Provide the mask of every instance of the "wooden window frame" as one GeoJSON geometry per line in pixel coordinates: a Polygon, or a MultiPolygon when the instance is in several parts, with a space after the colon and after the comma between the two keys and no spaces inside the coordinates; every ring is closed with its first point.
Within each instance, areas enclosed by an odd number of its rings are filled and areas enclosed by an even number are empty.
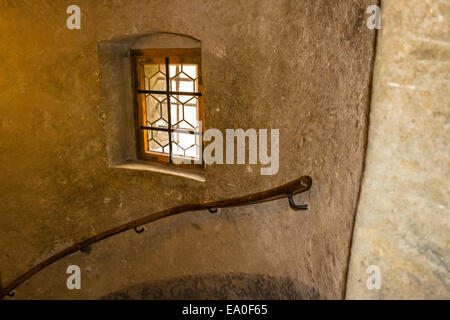
{"type": "MultiPolygon", "coordinates": [[[[149,130],[141,129],[146,125],[145,102],[145,94],[139,92],[139,90],[145,90],[145,82],[144,63],[161,64],[165,64],[167,59],[169,59],[169,64],[193,64],[197,65],[197,70],[198,86],[197,91],[200,95],[198,97],[198,119],[202,124],[201,141],[200,143],[202,148],[198,151],[201,153],[204,147],[203,136],[205,126],[204,115],[203,86],[201,64],[201,52],[200,48],[177,48],[173,49],[139,49],[131,50],[131,58],[134,100],[134,111],[136,134],[137,155],[139,159],[146,161],[156,162],[170,166],[183,167],[200,170],[204,170],[203,154],[198,155],[202,160],[202,164],[194,163],[194,158],[186,157],[172,154],[166,154],[148,151],[148,140],[147,135],[149,130]],[[192,164],[185,164],[184,161],[180,164],[173,164],[173,158],[184,159],[191,159],[192,164]]],[[[168,104],[168,118],[170,113],[170,104],[168,104]]],[[[166,75],[170,80],[170,75],[166,75]]],[[[169,139],[169,144],[171,143],[171,139],[169,139]]],[[[170,125],[169,129],[173,130],[170,125]]]]}

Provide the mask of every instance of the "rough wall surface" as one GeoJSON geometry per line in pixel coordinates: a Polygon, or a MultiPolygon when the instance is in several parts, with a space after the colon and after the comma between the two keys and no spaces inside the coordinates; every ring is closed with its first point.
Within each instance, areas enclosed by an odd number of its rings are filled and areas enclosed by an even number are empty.
{"type": "MultiPolygon", "coordinates": [[[[374,1],[364,0],[205,1],[77,0],[82,12],[81,30],[68,30],[65,25],[67,1],[1,0],[0,5],[0,268],[2,284],[8,283],[39,261],[74,242],[155,211],[182,204],[241,195],[270,188],[307,174],[314,179],[313,189],[295,200],[310,205],[311,209],[306,215],[291,211],[285,201],[221,211],[219,215],[197,212],[166,219],[148,226],[142,235],[128,232],[95,245],[89,255],[77,253],[63,259],[20,286],[16,292],[16,298],[98,298],[141,283],[162,283],[186,277],[205,278],[214,287],[229,275],[243,274],[280,279],[275,288],[283,288],[287,278],[295,284],[291,292],[305,288],[297,297],[343,298],[350,239],[362,173],[373,51],[374,31],[367,30],[365,8],[374,1]],[[186,34],[201,40],[207,128],[280,128],[280,170],[276,176],[260,176],[258,165],[216,165],[206,167],[205,183],[160,174],[109,168],[107,163],[105,128],[106,124],[100,108],[98,43],[109,39],[156,31],[186,34]],[[82,290],[69,291],[66,287],[66,267],[72,263],[82,268],[82,290]]],[[[266,286],[260,281],[262,287],[253,292],[260,297],[266,286]]]]}
{"type": "Polygon", "coordinates": [[[450,72],[450,5],[449,1],[427,0],[384,0],[383,4],[383,24],[378,42],[370,120],[368,151],[360,203],[357,212],[348,282],[347,299],[413,299],[450,298],[449,255],[449,208],[450,190],[449,179],[450,159],[448,142],[450,138],[449,130],[450,72]],[[368,276],[365,269],[376,264],[381,270],[381,290],[368,290],[366,283],[368,276]]]}

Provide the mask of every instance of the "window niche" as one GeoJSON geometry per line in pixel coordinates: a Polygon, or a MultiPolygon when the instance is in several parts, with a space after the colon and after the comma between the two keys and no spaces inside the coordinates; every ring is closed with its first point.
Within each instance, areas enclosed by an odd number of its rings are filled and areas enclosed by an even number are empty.
{"type": "MultiPolygon", "coordinates": [[[[197,146],[200,142],[197,128],[185,123],[180,116],[184,110],[185,95],[172,95],[172,86],[178,93],[185,79],[197,72],[197,77],[193,83],[194,93],[198,94],[187,102],[186,107],[193,109],[191,118],[195,115],[197,121],[203,121],[203,103],[199,98],[201,94],[201,65],[199,60],[200,52],[200,41],[189,36],[167,33],[154,33],[143,35],[127,37],[100,42],[98,47],[100,70],[101,108],[106,136],[107,154],[110,167],[122,169],[150,171],[154,172],[179,176],[205,182],[203,167],[197,164],[181,166],[172,164],[169,148],[158,150],[157,145],[148,139],[153,132],[167,135],[166,139],[184,143],[193,137],[197,146]],[[140,93],[136,91],[151,89],[146,81],[139,82],[139,67],[136,59],[143,61],[154,58],[156,62],[167,57],[174,62],[169,67],[170,76],[182,70],[185,61],[186,69],[173,83],[169,83],[169,89],[164,86],[165,92],[160,94],[169,98],[171,109],[176,121],[171,121],[171,127],[166,121],[152,122],[142,118],[143,112],[147,112],[145,102],[153,100],[148,92],[140,93]],[[190,70],[192,65],[196,65],[196,70],[190,70]],[[184,61],[183,55],[189,56],[184,61]]],[[[191,150],[184,151],[173,143],[172,154],[176,156],[195,156],[195,151],[191,150]]],[[[161,110],[161,114],[168,119],[168,110],[161,110]]],[[[144,73],[145,62],[140,66],[144,73]]],[[[152,65],[147,65],[147,69],[151,72],[152,65]]],[[[161,61],[163,65],[165,69],[165,61],[161,61]]]]}

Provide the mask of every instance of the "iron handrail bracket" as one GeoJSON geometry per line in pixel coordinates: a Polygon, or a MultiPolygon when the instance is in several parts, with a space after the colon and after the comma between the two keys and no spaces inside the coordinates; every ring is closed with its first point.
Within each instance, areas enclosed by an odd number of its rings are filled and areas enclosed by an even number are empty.
{"type": "Polygon", "coordinates": [[[308,205],[299,205],[295,204],[294,200],[293,199],[293,194],[291,193],[288,194],[289,203],[290,207],[294,210],[308,210],[308,205]]]}
{"type": "Polygon", "coordinates": [[[103,232],[74,244],[60,251],[39,263],[20,276],[5,287],[0,289],[0,299],[5,297],[14,295],[13,290],[45,268],[64,257],[78,251],[89,253],[92,244],[129,230],[133,230],[138,233],[144,232],[144,228],[138,229],[144,225],[167,217],[191,211],[208,210],[213,213],[217,212],[217,209],[235,207],[271,201],[288,197],[290,206],[293,210],[306,210],[309,208],[305,205],[296,205],[293,200],[293,195],[307,191],[311,188],[312,180],[309,176],[304,176],[286,184],[267,190],[256,193],[224,200],[214,201],[206,201],[194,204],[183,205],[163,210],[129,222],[103,232]]]}

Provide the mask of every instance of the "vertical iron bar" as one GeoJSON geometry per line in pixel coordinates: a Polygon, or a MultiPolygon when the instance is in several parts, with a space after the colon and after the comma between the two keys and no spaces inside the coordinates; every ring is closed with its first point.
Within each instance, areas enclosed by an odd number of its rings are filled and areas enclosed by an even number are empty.
{"type": "MultiPolygon", "coordinates": [[[[179,106],[180,108],[179,101],[179,95],[177,95],[176,100],[176,111],[177,117],[176,121],[178,122],[180,121],[179,112],[179,106]]],[[[180,90],[179,81],[180,77],[176,77],[175,80],[175,90],[173,91],[177,91],[180,90]]],[[[178,66],[177,64],[175,74],[178,75],[178,74],[181,70],[180,71],[178,66]]],[[[179,145],[179,135],[178,138],[176,140],[177,145],[179,145]]]]}
{"type": "Polygon", "coordinates": [[[172,158],[172,133],[170,129],[172,129],[171,118],[171,112],[170,93],[170,89],[169,68],[169,58],[167,57],[165,58],[166,72],[166,86],[167,94],[166,92],[168,111],[168,119],[169,133],[168,131],[169,139],[169,147],[170,159],[170,163],[173,163],[172,158]]]}

